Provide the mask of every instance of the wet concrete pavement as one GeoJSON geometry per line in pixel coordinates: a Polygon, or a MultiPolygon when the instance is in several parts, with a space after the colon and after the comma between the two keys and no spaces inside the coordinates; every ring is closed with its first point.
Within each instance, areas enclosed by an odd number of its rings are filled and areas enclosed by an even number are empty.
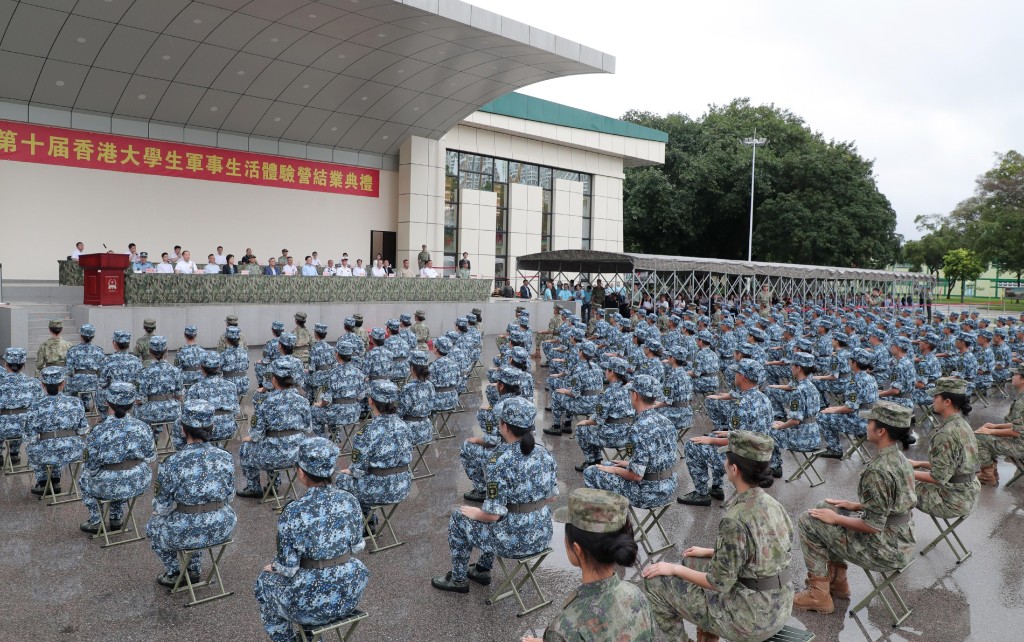
{"type": "MultiPolygon", "coordinates": [[[[80,503],[48,508],[30,494],[31,475],[0,477],[0,589],[6,606],[0,610],[0,630],[8,640],[116,640],[265,639],[251,587],[256,575],[275,556],[275,513],[254,500],[235,499],[238,526],[221,566],[224,580],[233,597],[184,609],[185,596],[171,595],[154,581],[163,569],[145,541],[105,550],[77,529],[87,512],[80,503]]],[[[359,626],[355,640],[517,640],[526,633],[540,634],[580,579],[565,557],[561,526],[556,523],[553,550],[538,575],[553,605],[520,619],[515,616],[518,607],[511,600],[487,607],[488,589],[473,584],[469,595],[444,594],[429,587],[430,578],[451,569],[446,531],[450,513],[470,486],[457,459],[461,439],[475,434],[476,395],[471,411],[457,416],[457,438],[436,442],[428,456],[435,477],[415,482],[410,497],[397,511],[394,525],[406,545],[373,555],[360,554],[372,575],[360,606],[371,616],[359,626]]],[[[983,487],[978,509],[957,532],[974,554],[960,566],[944,544],[914,562],[897,586],[914,613],[897,629],[878,600],[852,619],[841,609],[850,605],[840,600],[833,615],[798,613],[789,624],[815,632],[818,640],[883,640],[936,641],[1021,639],[1024,614],[1024,482],[1009,489],[983,487]]],[[[769,491],[795,516],[826,497],[855,499],[860,461],[827,461],[820,467],[828,483],[811,490],[805,481],[778,483],[769,491]]],[[[675,562],[689,545],[713,546],[721,510],[717,501],[711,509],[672,505],[663,521],[675,545],[664,558],[675,562]]],[[[582,485],[582,475],[571,469],[581,458],[575,439],[549,437],[538,432],[538,439],[556,455],[561,495],[582,485]]],[[[1001,400],[971,413],[971,425],[1002,419],[1009,402],[1001,400]]],[[[914,512],[919,550],[937,534],[930,519],[914,512]]],[[[854,601],[869,592],[865,573],[851,566],[850,579],[854,601]]],[[[793,583],[801,584],[806,571],[798,541],[793,543],[793,583]]],[[[151,493],[138,503],[141,527],[149,516],[151,493]]],[[[692,489],[683,463],[679,463],[680,494],[692,489]]],[[[1003,484],[1012,476],[1012,465],[999,465],[1003,484]]],[[[496,352],[490,336],[485,342],[485,362],[496,352]]],[[[926,459],[923,446],[915,446],[907,455],[926,459]]],[[[237,442],[228,447],[237,456],[237,442]]],[[[548,372],[537,368],[538,379],[548,372]]],[[[787,458],[787,474],[794,467],[787,458]]]]}

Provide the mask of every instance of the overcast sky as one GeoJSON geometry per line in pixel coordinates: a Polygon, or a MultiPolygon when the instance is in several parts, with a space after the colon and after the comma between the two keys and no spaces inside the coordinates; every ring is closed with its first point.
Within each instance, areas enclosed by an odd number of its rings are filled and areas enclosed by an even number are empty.
{"type": "Polygon", "coordinates": [[[755,104],[773,103],[794,112],[828,139],[853,140],[864,157],[874,159],[878,185],[898,213],[897,231],[910,239],[920,236],[912,221],[917,214],[945,213],[973,192],[975,177],[993,165],[995,152],[1024,147],[1024,94],[1017,43],[1024,20],[1024,2],[984,0],[919,2],[867,0],[843,3],[819,0],[657,0],[636,0],[626,3],[603,0],[468,0],[472,3],[616,56],[616,73],[557,79],[522,89],[528,94],[618,118],[631,107],[658,113],[682,112],[697,118],[710,104],[724,104],[738,97],[750,97],[755,104]]]}

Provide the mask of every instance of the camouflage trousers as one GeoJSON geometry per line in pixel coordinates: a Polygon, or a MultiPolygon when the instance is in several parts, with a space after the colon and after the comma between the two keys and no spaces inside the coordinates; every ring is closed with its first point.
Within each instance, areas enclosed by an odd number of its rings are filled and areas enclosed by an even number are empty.
{"type": "Polygon", "coordinates": [[[52,477],[55,484],[60,481],[63,467],[81,459],[84,447],[83,440],[79,437],[73,436],[51,439],[41,440],[28,444],[27,449],[28,461],[34,472],[36,483],[44,484],[47,478],[46,469],[47,464],[52,467],[52,477]]]}
{"type": "Polygon", "coordinates": [[[782,466],[781,455],[781,450],[788,450],[809,453],[820,449],[822,440],[816,423],[802,423],[792,427],[780,430],[769,429],[768,433],[774,440],[776,445],[771,458],[770,467],[775,468],[782,466]]]}
{"type": "Polygon", "coordinates": [[[482,492],[485,490],[486,476],[486,465],[488,460],[494,452],[494,448],[471,443],[467,442],[463,442],[460,453],[460,460],[463,466],[467,476],[471,482],[474,490],[482,492]]]}
{"type": "MultiPolygon", "coordinates": [[[[848,562],[869,570],[878,571],[889,571],[904,567],[913,559],[915,542],[912,531],[912,524],[908,524],[890,534],[888,530],[877,533],[861,533],[836,525],[827,524],[812,517],[809,512],[803,512],[798,519],[799,536],[808,572],[815,576],[824,576],[828,574],[827,562],[848,562]]],[[[837,511],[835,507],[822,501],[815,508],[837,511]]]]}
{"type": "Polygon", "coordinates": [[[767,387],[764,392],[771,402],[773,411],[773,418],[779,420],[786,420],[786,410],[790,404],[790,400],[795,391],[788,390],[777,388],[767,387]]]}
{"type": "Polygon", "coordinates": [[[619,424],[607,424],[603,426],[595,425],[587,425],[579,426],[576,431],[577,441],[585,457],[585,461],[596,461],[602,458],[603,447],[617,448],[625,445],[630,427],[629,422],[619,424]]]}
{"type": "Polygon", "coordinates": [[[369,571],[359,559],[352,559],[344,565],[322,570],[299,570],[296,577],[290,578],[268,571],[261,572],[254,585],[254,594],[259,605],[260,615],[269,638],[274,642],[293,642],[296,638],[290,623],[295,622],[311,628],[341,619],[355,609],[368,583],[369,571]]]}
{"type": "Polygon", "coordinates": [[[975,508],[980,490],[980,482],[972,476],[971,482],[945,485],[917,482],[915,488],[917,495],[917,508],[927,514],[936,517],[949,519],[969,515],[975,508]]]}
{"type": "MultiPolygon", "coordinates": [[[[185,549],[193,549],[221,543],[227,540],[234,530],[237,520],[234,510],[228,505],[218,510],[206,513],[186,514],[175,511],[167,515],[153,515],[146,525],[146,534],[151,540],[151,548],[164,566],[166,572],[171,575],[177,575],[180,571],[177,551],[185,549]]],[[[203,551],[197,551],[189,559],[188,573],[200,573],[203,551]]]]}
{"type": "Polygon", "coordinates": [[[470,519],[457,510],[453,512],[449,523],[448,536],[452,562],[452,581],[464,581],[467,576],[469,559],[474,548],[480,549],[481,553],[476,564],[481,569],[491,569],[496,555],[505,558],[519,558],[538,553],[550,545],[552,534],[552,523],[550,509],[545,507],[540,510],[521,514],[509,514],[497,522],[489,523],[475,521],[470,519]]]}
{"type": "Polygon", "coordinates": [[[131,498],[140,496],[147,491],[152,480],[152,472],[150,465],[138,465],[127,471],[113,471],[101,470],[94,474],[84,469],[79,479],[83,505],[89,510],[90,522],[96,523],[100,521],[101,513],[99,499],[111,500],[109,515],[110,520],[119,520],[123,517],[126,501],[131,498]]]}
{"type": "Polygon", "coordinates": [[[699,444],[688,440],[684,446],[684,456],[688,470],[696,492],[700,495],[709,495],[709,478],[710,485],[716,488],[721,488],[725,473],[724,462],[724,455],[719,454],[717,446],[706,444],[699,444]]]}
{"type": "Polygon", "coordinates": [[[599,396],[570,396],[552,391],[551,398],[552,402],[551,405],[555,423],[562,421],[568,420],[574,415],[584,415],[588,416],[593,414],[599,396]]]}
{"type": "Polygon", "coordinates": [[[767,378],[767,384],[780,384],[789,380],[791,376],[791,370],[789,365],[769,365],[765,367],[767,378]]]}
{"type": "Polygon", "coordinates": [[[1024,438],[1020,437],[1014,438],[997,437],[992,435],[976,435],[978,451],[979,466],[983,467],[995,464],[999,456],[1013,457],[1017,458],[1024,457],[1024,438]]]}
{"type": "Polygon", "coordinates": [[[731,399],[705,399],[704,406],[708,418],[717,430],[726,430],[730,428],[729,424],[736,406],[737,400],[731,399]]]}
{"type": "Polygon", "coordinates": [[[584,470],[584,480],[586,487],[610,491],[623,496],[627,498],[632,506],[636,508],[647,509],[657,508],[670,503],[676,493],[677,485],[677,477],[674,473],[670,479],[632,482],[614,474],[599,470],[596,466],[590,466],[584,470]]]}
{"type": "MultiPolygon", "coordinates": [[[[760,642],[771,637],[785,625],[790,616],[794,591],[790,585],[770,591],[753,591],[735,586],[725,592],[711,591],[674,576],[660,576],[645,580],[644,586],[655,620],[670,639],[688,639],[683,624],[690,621],[704,631],[735,642],[760,642]]],[[[712,560],[706,558],[685,558],[684,564],[699,571],[707,571],[712,560]]]]}
{"type": "Polygon", "coordinates": [[[844,433],[854,436],[861,436],[866,435],[866,420],[861,419],[855,412],[848,414],[842,414],[836,413],[832,414],[818,413],[817,418],[821,436],[827,449],[832,452],[843,452],[844,449],[840,440],[840,434],[844,433]]]}

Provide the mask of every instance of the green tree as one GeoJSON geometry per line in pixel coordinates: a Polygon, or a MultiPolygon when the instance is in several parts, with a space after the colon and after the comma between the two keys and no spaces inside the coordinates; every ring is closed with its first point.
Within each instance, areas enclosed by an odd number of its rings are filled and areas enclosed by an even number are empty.
{"type": "Polygon", "coordinates": [[[943,258],[943,271],[947,279],[947,285],[946,298],[949,299],[953,288],[958,280],[960,283],[960,296],[961,304],[964,300],[965,281],[976,280],[982,273],[985,267],[974,251],[963,248],[959,248],[950,251],[943,258]]]}
{"type": "Polygon", "coordinates": [[[915,223],[919,231],[926,232],[922,238],[918,240],[907,241],[903,247],[903,259],[912,265],[912,271],[920,271],[922,266],[926,269],[927,273],[937,277],[943,266],[943,260],[947,252],[959,245],[960,241],[955,231],[951,228],[945,225],[945,218],[937,214],[930,215],[920,215],[915,218],[915,223]]]}
{"type": "Polygon", "coordinates": [[[895,212],[874,181],[872,162],[861,157],[853,143],[827,140],[792,112],[770,105],[752,106],[748,99],[739,99],[723,106],[713,106],[697,120],[682,114],[657,115],[639,111],[629,111],[623,118],[670,134],[663,166],[627,169],[623,196],[625,244],[632,251],[745,260],[746,256],[750,193],[751,149],[741,142],[755,131],[769,142],[757,152],[753,250],[754,260],[841,266],[880,267],[896,261],[902,240],[895,232],[895,212]]]}

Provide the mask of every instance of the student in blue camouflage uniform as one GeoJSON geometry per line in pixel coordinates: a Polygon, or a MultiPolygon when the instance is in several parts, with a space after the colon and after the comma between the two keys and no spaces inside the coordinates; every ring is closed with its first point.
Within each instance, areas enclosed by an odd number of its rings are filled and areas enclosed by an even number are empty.
{"type": "Polygon", "coordinates": [[[702,330],[696,336],[699,349],[694,358],[692,369],[688,372],[693,381],[693,389],[705,395],[712,394],[717,390],[719,383],[718,374],[721,369],[719,357],[713,350],[714,340],[713,336],[708,330],[702,330]]]}
{"type": "Polygon", "coordinates": [[[677,431],[670,421],[660,414],[654,406],[662,393],[660,384],[652,377],[638,374],[626,387],[629,392],[631,406],[637,414],[627,437],[624,459],[588,467],[584,472],[584,481],[587,487],[611,491],[627,497],[633,507],[648,509],[664,506],[676,492],[677,482],[674,469],[679,457],[676,448],[677,431]]]}
{"type": "Polygon", "coordinates": [[[693,425],[693,414],[690,404],[693,393],[693,385],[684,360],[686,349],[683,345],[678,345],[670,351],[666,371],[667,375],[662,385],[662,400],[655,404],[658,414],[668,419],[676,429],[679,435],[685,434],[693,425]]]}
{"type": "Polygon", "coordinates": [[[296,639],[290,623],[298,623],[307,630],[345,618],[356,608],[369,579],[369,572],[363,562],[351,556],[364,550],[362,519],[358,503],[352,495],[334,486],[331,479],[339,452],[338,447],[324,438],[312,437],[303,441],[298,450],[297,473],[299,482],[308,489],[302,497],[288,504],[277,520],[277,558],[265,567],[255,582],[254,591],[266,632],[273,642],[291,642],[296,639]]]}
{"type": "Polygon", "coordinates": [[[721,362],[725,362],[732,359],[738,343],[733,333],[734,326],[734,320],[730,317],[723,317],[719,324],[720,334],[717,349],[717,353],[721,362]]]}
{"type": "Polygon", "coordinates": [[[730,430],[744,430],[768,434],[771,424],[772,411],[770,399],[757,388],[766,376],[763,365],[752,359],[743,359],[738,365],[733,381],[738,393],[732,393],[736,398],[728,423],[728,430],[714,432],[708,435],[689,438],[684,447],[684,457],[695,490],[678,498],[679,503],[698,506],[711,506],[711,498],[723,500],[722,480],[725,474],[724,463],[718,448],[728,444],[728,435],[730,430]]]}
{"type": "Polygon", "coordinates": [[[522,396],[517,371],[505,366],[496,373],[496,385],[499,397],[491,408],[481,408],[476,415],[482,433],[481,437],[471,437],[465,440],[460,451],[460,459],[466,473],[472,484],[472,489],[462,495],[466,501],[481,502],[485,500],[485,478],[487,461],[497,452],[495,448],[503,443],[499,431],[501,405],[508,399],[522,396]]]}
{"type": "Polygon", "coordinates": [[[796,329],[793,325],[780,326],[781,336],[767,351],[769,356],[766,362],[767,384],[776,385],[788,380],[791,372],[790,367],[792,356],[796,349],[795,344],[796,329]]]}
{"type": "Polygon", "coordinates": [[[401,326],[399,334],[406,341],[409,351],[417,350],[417,338],[415,333],[412,329],[413,323],[412,315],[408,313],[402,313],[399,319],[401,326]]]}
{"type": "Polygon", "coordinates": [[[224,336],[228,345],[221,354],[222,362],[222,373],[224,378],[234,384],[239,399],[249,391],[250,383],[248,375],[249,359],[247,350],[239,345],[241,333],[237,326],[229,326],[226,330],[224,336]]]}
{"type": "Polygon", "coordinates": [[[275,320],[271,323],[272,338],[264,344],[261,359],[255,363],[255,373],[257,382],[262,383],[266,378],[266,371],[269,365],[280,355],[279,342],[279,338],[284,330],[284,322],[275,320]]]}
{"type": "Polygon", "coordinates": [[[412,350],[409,359],[411,374],[409,382],[402,388],[398,406],[398,414],[406,424],[413,445],[423,445],[433,440],[433,426],[431,418],[435,394],[433,385],[429,379],[428,356],[424,351],[412,350]]]}
{"type": "Polygon", "coordinates": [[[335,483],[338,488],[350,492],[358,499],[364,514],[368,514],[371,507],[388,504],[396,504],[406,499],[411,487],[412,442],[409,428],[397,413],[399,397],[398,387],[390,381],[372,381],[369,386],[368,399],[373,419],[352,438],[351,465],[340,472],[335,483]]]}
{"type": "Polygon", "coordinates": [[[51,479],[54,493],[61,493],[61,468],[81,459],[84,446],[83,437],[88,433],[89,427],[82,404],[78,399],[63,394],[66,378],[65,367],[51,366],[43,369],[40,375],[45,395],[33,403],[26,422],[25,433],[27,440],[26,450],[30,467],[34,470],[36,484],[31,493],[38,495],[43,495],[47,479],[47,464],[52,467],[51,479]]]}
{"type": "Polygon", "coordinates": [[[201,377],[201,369],[202,359],[205,351],[196,341],[198,331],[195,325],[189,325],[184,328],[185,345],[176,352],[174,364],[182,373],[182,382],[186,389],[196,383],[201,377]]]}
{"type": "Polygon", "coordinates": [[[358,332],[360,328],[355,316],[344,318],[343,325],[345,332],[339,337],[339,341],[343,340],[352,343],[353,347],[352,364],[362,371],[362,367],[364,357],[366,350],[366,345],[358,332]]]}
{"type": "Polygon", "coordinates": [[[153,360],[139,372],[136,385],[139,407],[136,414],[137,418],[151,426],[155,435],[163,431],[157,424],[168,423],[173,424],[178,420],[180,413],[180,404],[184,391],[181,371],[164,360],[167,343],[167,338],[155,334],[149,341],[149,352],[153,360]]]}
{"type": "Polygon", "coordinates": [[[729,390],[725,392],[706,396],[704,404],[705,412],[709,420],[717,430],[728,429],[737,397],[733,394],[735,383],[735,375],[741,362],[745,359],[753,359],[754,349],[751,344],[745,342],[738,345],[733,358],[723,369],[723,377],[729,390]]]}
{"type": "MultiPolygon", "coordinates": [[[[177,552],[183,549],[193,549],[219,544],[229,539],[238,520],[230,503],[235,494],[234,475],[234,462],[231,454],[208,443],[213,434],[215,406],[205,401],[192,399],[184,403],[180,421],[186,443],[160,464],[154,489],[153,514],[145,527],[153,550],[166,571],[156,581],[161,585],[173,588],[181,572],[187,572],[194,583],[201,577],[202,550],[191,555],[187,569],[180,569],[177,552]]],[[[220,357],[214,350],[211,355],[220,357]]]]}
{"type": "Polygon", "coordinates": [[[65,384],[64,393],[70,396],[77,396],[81,393],[87,408],[97,408],[98,373],[105,356],[103,349],[93,343],[96,331],[94,326],[90,324],[84,324],[80,328],[81,343],[71,347],[66,356],[67,380],[65,384]]]}
{"type": "Polygon", "coordinates": [[[992,331],[988,329],[982,329],[977,334],[975,352],[975,356],[978,363],[977,375],[975,379],[975,386],[980,396],[987,396],[987,390],[993,386],[993,376],[996,364],[994,352],[990,345],[994,335],[992,331]]]}
{"type": "Polygon", "coordinates": [[[89,534],[97,534],[101,515],[99,500],[112,500],[109,515],[109,530],[119,530],[122,525],[126,500],[144,494],[152,481],[151,462],[155,460],[155,447],[152,432],[148,425],[128,415],[136,398],[135,387],[128,382],[113,382],[106,391],[108,416],[88,433],[83,454],[83,466],[79,481],[83,503],[89,513],[89,519],[80,524],[80,530],[89,534]]]}
{"type": "Polygon", "coordinates": [[[309,372],[306,383],[306,395],[311,403],[316,401],[328,385],[329,374],[336,364],[336,350],[326,339],[329,327],[324,323],[315,323],[314,328],[314,341],[309,351],[309,372]]]}
{"type": "Polygon", "coordinates": [[[336,366],[328,373],[327,386],[319,401],[312,406],[313,431],[319,436],[327,436],[329,426],[349,426],[357,423],[360,417],[365,386],[363,373],[351,363],[355,352],[355,342],[340,338],[336,343],[335,352],[336,366]]]}
{"type": "Polygon", "coordinates": [[[392,354],[392,365],[389,378],[394,381],[404,381],[408,379],[410,371],[409,357],[410,349],[406,340],[400,336],[400,322],[396,319],[389,319],[386,323],[386,338],[383,346],[392,354]]]}
{"type": "Polygon", "coordinates": [[[437,357],[429,366],[430,379],[435,388],[435,394],[434,411],[450,411],[456,407],[458,398],[458,387],[462,381],[461,369],[459,363],[449,354],[452,349],[452,342],[446,337],[440,337],[433,342],[434,350],[437,357]]]}
{"type": "Polygon", "coordinates": [[[575,345],[577,357],[572,371],[562,380],[564,384],[552,391],[552,409],[554,420],[552,427],[544,429],[543,433],[551,435],[572,434],[572,415],[592,415],[603,390],[604,374],[602,369],[594,360],[597,356],[597,347],[589,340],[575,345]]]}
{"type": "Polygon", "coordinates": [[[134,387],[138,374],[142,368],[142,363],[140,359],[129,352],[131,345],[131,332],[123,330],[115,330],[112,343],[114,352],[104,358],[101,364],[98,376],[98,386],[100,391],[98,395],[99,410],[102,415],[106,412],[105,392],[114,382],[124,382],[131,383],[134,387]]]}
{"type": "Polygon", "coordinates": [[[782,478],[782,466],[781,449],[802,452],[813,452],[821,448],[821,437],[817,425],[817,415],[823,405],[820,394],[811,381],[810,376],[814,371],[815,360],[812,354],[801,352],[793,353],[790,378],[795,384],[784,388],[770,387],[768,397],[772,397],[772,391],[779,391],[781,403],[776,405],[776,416],[782,419],[773,422],[769,434],[774,440],[775,444],[770,463],[771,474],[777,478],[782,478]]]}
{"type": "Polygon", "coordinates": [[[297,460],[299,445],[309,435],[311,427],[311,415],[309,402],[296,391],[293,365],[280,357],[271,364],[273,391],[256,407],[249,435],[244,438],[239,451],[240,463],[247,487],[237,493],[239,497],[262,497],[263,489],[260,483],[260,470],[286,468],[294,465],[297,460]]]}
{"type": "Polygon", "coordinates": [[[916,368],[917,380],[912,397],[915,404],[931,405],[932,398],[927,393],[927,389],[933,387],[935,383],[942,375],[942,365],[934,353],[940,341],[936,334],[929,332],[920,341],[918,345],[921,355],[917,360],[916,368]]]}
{"type": "Polygon", "coordinates": [[[858,349],[851,360],[853,375],[840,405],[824,408],[817,414],[818,424],[826,449],[820,456],[827,458],[842,459],[843,450],[840,440],[840,432],[856,436],[865,435],[868,421],[859,416],[859,411],[870,409],[878,400],[878,386],[871,372],[875,358],[870,350],[858,349]]]}
{"type": "Polygon", "coordinates": [[[892,359],[889,350],[889,337],[882,329],[874,328],[868,332],[868,341],[870,354],[874,356],[874,362],[872,370],[872,376],[884,386],[888,385],[891,375],[892,359]]]}
{"type": "Polygon", "coordinates": [[[394,354],[384,346],[387,338],[385,330],[381,328],[374,328],[370,334],[370,349],[363,361],[363,371],[369,382],[390,380],[394,365],[394,354]]]}
{"type": "MultiPolygon", "coordinates": [[[[297,339],[295,333],[285,332],[279,337],[278,346],[280,354],[271,364],[270,373],[284,369],[288,371],[293,383],[293,391],[300,395],[305,397],[305,367],[298,357],[294,356],[297,339]]],[[[266,379],[253,394],[254,407],[262,403],[270,392],[271,382],[266,379]]]]}
{"type": "Polygon", "coordinates": [[[1004,384],[1010,381],[1012,375],[1013,359],[1011,349],[1007,341],[1008,331],[1006,327],[997,327],[993,332],[993,343],[992,347],[994,364],[992,374],[993,384],[1004,384]]]}
{"type": "Polygon", "coordinates": [[[852,352],[850,348],[848,336],[840,331],[834,331],[830,336],[832,337],[833,353],[827,370],[821,370],[817,368],[818,359],[816,362],[816,370],[820,373],[810,379],[824,399],[825,394],[830,393],[839,397],[845,392],[852,374],[849,363],[852,352]]]}
{"type": "MultiPolygon", "coordinates": [[[[0,439],[8,441],[8,456],[13,466],[21,463],[20,448],[32,404],[43,396],[39,381],[24,374],[23,369],[28,355],[23,348],[11,347],[5,351],[4,358],[6,373],[0,381],[0,414],[0,439]]],[[[0,449],[0,462],[3,454],[0,449]]]]}
{"type": "Polygon", "coordinates": [[[917,389],[917,370],[911,356],[912,346],[910,339],[904,336],[897,336],[890,345],[890,352],[896,363],[889,389],[879,391],[879,398],[913,409],[913,391],[917,389]]]}
{"type": "MultiPolygon", "coordinates": [[[[194,400],[208,401],[214,408],[213,425],[210,436],[206,441],[221,442],[230,439],[235,433],[238,425],[236,418],[240,410],[240,406],[235,385],[221,376],[222,354],[215,351],[205,351],[201,367],[203,377],[185,393],[185,401],[194,400]]],[[[186,439],[179,423],[174,435],[174,444],[176,449],[183,447],[186,439]]]]}
{"type": "Polygon", "coordinates": [[[463,506],[453,512],[448,528],[448,542],[451,550],[452,570],[445,575],[432,578],[431,585],[440,590],[468,594],[470,579],[486,587],[491,581],[490,571],[495,556],[506,558],[520,558],[541,552],[550,545],[552,534],[551,514],[547,501],[558,494],[556,461],[548,452],[534,441],[535,406],[525,399],[513,398],[502,402],[499,429],[504,444],[498,445],[487,466],[487,496],[481,508],[463,506]],[[482,551],[476,563],[470,567],[469,560],[474,547],[482,551]]]}
{"type": "Polygon", "coordinates": [[[634,376],[645,375],[650,376],[660,384],[664,381],[665,375],[665,370],[662,360],[662,348],[661,343],[656,339],[652,338],[645,341],[643,347],[643,355],[635,365],[634,372],[634,376]]]}
{"type": "Polygon", "coordinates": [[[605,366],[607,386],[596,405],[593,418],[579,421],[577,431],[577,440],[584,456],[584,462],[576,467],[577,472],[582,472],[587,467],[601,462],[604,447],[624,447],[635,412],[630,403],[629,394],[625,387],[629,380],[629,366],[625,360],[617,357],[608,358],[605,366]]]}

